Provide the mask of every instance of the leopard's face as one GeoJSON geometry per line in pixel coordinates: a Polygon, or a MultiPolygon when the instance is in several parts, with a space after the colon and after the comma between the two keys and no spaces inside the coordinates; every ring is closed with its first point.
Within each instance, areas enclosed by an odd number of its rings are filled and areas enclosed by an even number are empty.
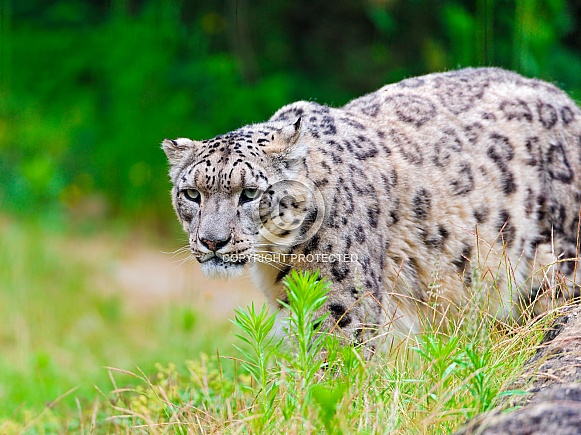
{"type": "Polygon", "coordinates": [[[170,175],[174,184],[172,192],[173,205],[184,230],[189,236],[189,243],[192,254],[201,264],[202,270],[206,275],[227,277],[239,275],[247,264],[273,252],[283,252],[303,239],[307,233],[305,226],[311,226],[313,210],[316,202],[309,185],[303,176],[304,150],[300,143],[300,120],[293,124],[285,126],[266,124],[243,129],[207,141],[197,142],[187,139],[167,140],[162,144],[171,164],[170,175]]]}

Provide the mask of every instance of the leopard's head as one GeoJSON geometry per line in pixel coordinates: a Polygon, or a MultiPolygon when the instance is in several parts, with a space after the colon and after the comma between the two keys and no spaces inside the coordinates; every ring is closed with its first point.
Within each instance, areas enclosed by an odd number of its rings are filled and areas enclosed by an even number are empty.
{"type": "Polygon", "coordinates": [[[312,236],[323,214],[320,195],[307,178],[305,160],[307,156],[309,136],[301,127],[301,118],[293,122],[272,122],[248,126],[210,140],[196,141],[188,139],[164,140],[162,146],[170,163],[170,178],[173,183],[172,201],[179,220],[188,236],[191,253],[202,265],[203,272],[209,276],[237,276],[243,271],[245,264],[266,258],[273,252],[285,252],[312,236]]]}

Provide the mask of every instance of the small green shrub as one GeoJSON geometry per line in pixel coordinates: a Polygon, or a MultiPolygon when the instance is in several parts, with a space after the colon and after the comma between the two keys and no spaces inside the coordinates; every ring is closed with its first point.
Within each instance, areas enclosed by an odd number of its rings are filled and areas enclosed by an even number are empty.
{"type": "Polygon", "coordinates": [[[542,323],[502,331],[485,313],[473,314],[470,323],[452,324],[447,333],[429,330],[413,339],[397,358],[379,354],[366,361],[361,349],[340,344],[335,337],[320,330],[320,319],[315,315],[327,299],[328,283],[316,274],[293,272],[287,279],[288,301],[285,305],[289,314],[280,333],[273,314],[264,306],[259,310],[253,305],[244,310],[238,309],[233,323],[238,328],[238,357],[207,356],[187,363],[184,370],[174,366],[160,367],[155,379],[148,379],[144,374],[134,375],[141,379],[141,386],[130,390],[119,388],[107,396],[114,406],[108,408],[101,402],[101,409],[108,417],[109,429],[121,432],[146,430],[151,433],[291,433],[363,434],[384,433],[404,434],[413,433],[441,434],[451,432],[472,416],[495,407],[501,397],[520,392],[504,390],[533,350],[542,330],[542,323]]]}

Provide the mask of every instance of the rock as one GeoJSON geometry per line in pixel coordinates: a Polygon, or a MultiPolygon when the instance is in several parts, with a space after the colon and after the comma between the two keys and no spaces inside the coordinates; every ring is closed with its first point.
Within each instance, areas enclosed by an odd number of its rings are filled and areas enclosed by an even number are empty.
{"type": "Polygon", "coordinates": [[[545,334],[536,353],[525,365],[522,375],[506,389],[511,390],[521,390],[530,394],[512,396],[499,405],[498,409],[476,417],[454,434],[459,435],[479,434],[484,435],[533,435],[537,434],[550,435],[581,435],[581,360],[581,306],[565,308],[563,315],[556,319],[549,330],[545,334]],[[502,413],[501,409],[513,409],[502,413]]]}
{"type": "Polygon", "coordinates": [[[579,435],[581,431],[581,402],[557,401],[550,401],[527,406],[518,410],[503,414],[488,415],[476,424],[469,424],[455,434],[459,435],[538,435],[579,435]]]}
{"type": "Polygon", "coordinates": [[[525,365],[522,374],[508,389],[515,389],[528,391],[531,395],[523,396],[519,399],[513,397],[510,405],[524,405],[533,400],[535,394],[552,385],[577,382],[581,382],[581,308],[576,306],[565,309],[564,314],[555,320],[550,329],[546,332],[536,353],[525,365]]]}

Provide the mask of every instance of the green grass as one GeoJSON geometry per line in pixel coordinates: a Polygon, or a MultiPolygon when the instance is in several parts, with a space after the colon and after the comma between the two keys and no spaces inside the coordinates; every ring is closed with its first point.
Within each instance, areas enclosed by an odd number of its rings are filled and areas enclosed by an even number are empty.
{"type": "Polygon", "coordinates": [[[246,346],[241,348],[242,360],[207,356],[189,365],[190,375],[182,376],[173,368],[166,370],[160,381],[151,382],[143,377],[140,391],[116,393],[118,415],[126,416],[125,420],[117,419],[115,429],[121,433],[128,428],[145,428],[152,433],[326,433],[330,434],[421,433],[437,434],[448,433],[476,414],[493,408],[501,397],[519,392],[501,392],[508,381],[513,378],[534,349],[542,329],[538,326],[502,331],[484,316],[468,328],[459,325],[452,335],[433,331],[418,338],[395,359],[379,355],[366,362],[360,349],[340,346],[335,339],[313,328],[313,312],[325,301],[325,286],[313,276],[294,274],[288,282],[291,314],[289,321],[290,338],[278,342],[269,335],[274,322],[264,309],[257,310],[252,306],[236,313],[235,323],[240,329],[239,338],[246,346]]]}
{"type": "MultiPolygon", "coordinates": [[[[167,364],[195,357],[202,351],[210,351],[232,327],[224,321],[208,322],[202,314],[193,311],[193,303],[162,302],[152,307],[132,303],[110,277],[113,264],[120,248],[132,242],[130,233],[116,230],[113,236],[86,235],[66,236],[53,231],[47,231],[42,224],[1,218],[0,226],[0,369],[0,433],[7,433],[2,421],[11,421],[11,425],[24,426],[45,412],[37,421],[39,429],[56,418],[56,427],[78,426],[77,408],[91,408],[96,397],[100,397],[97,388],[108,392],[113,388],[106,366],[135,371],[137,366],[148,373],[155,373],[157,363],[167,364]],[[46,412],[47,406],[63,395],[67,395],[50,407],[52,412],[46,412]],[[207,334],[211,327],[213,334],[207,334]]],[[[138,382],[128,378],[129,384],[138,382]]]]}
{"type": "Polygon", "coordinates": [[[378,355],[366,361],[361,348],[340,346],[335,339],[312,327],[317,323],[313,313],[325,302],[327,284],[313,275],[292,274],[288,282],[291,316],[288,321],[289,337],[280,341],[271,334],[275,321],[265,308],[250,307],[235,311],[232,327],[168,303],[151,311],[134,311],[114,292],[95,291],[95,277],[107,273],[107,251],[88,263],[71,248],[76,242],[48,232],[37,225],[7,221],[0,223],[0,309],[3,320],[0,363],[1,433],[146,433],[150,434],[231,433],[424,434],[447,434],[478,413],[493,408],[504,395],[519,392],[502,392],[534,350],[548,320],[518,327],[502,326],[477,310],[449,325],[448,332],[430,330],[399,348],[397,356],[378,355]]]}

